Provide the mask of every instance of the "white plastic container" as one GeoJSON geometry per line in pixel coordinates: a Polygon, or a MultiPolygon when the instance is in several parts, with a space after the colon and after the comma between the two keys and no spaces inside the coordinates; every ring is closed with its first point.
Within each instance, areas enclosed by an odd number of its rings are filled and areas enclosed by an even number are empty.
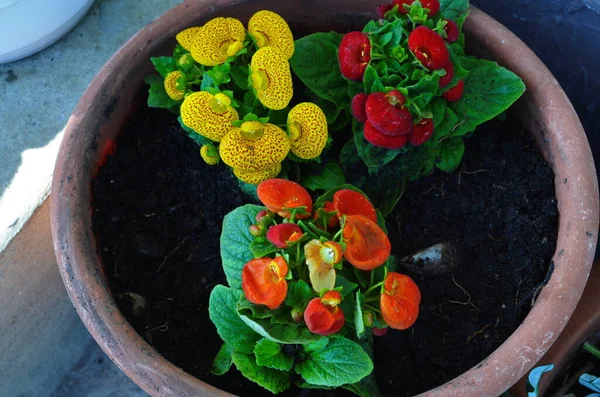
{"type": "Polygon", "coordinates": [[[0,0],[0,64],[14,61],[35,53],[47,47],[59,39],[77,24],[90,8],[94,0],[0,0]]]}

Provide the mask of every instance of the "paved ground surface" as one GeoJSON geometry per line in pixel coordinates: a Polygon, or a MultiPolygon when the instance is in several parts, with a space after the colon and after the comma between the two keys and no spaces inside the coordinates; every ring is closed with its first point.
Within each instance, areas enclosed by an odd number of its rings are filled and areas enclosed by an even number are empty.
{"type": "MultiPolygon", "coordinates": [[[[180,0],[97,0],[87,17],[70,34],[50,48],[26,60],[0,66],[0,205],[0,250],[47,195],[52,168],[60,140],[60,133],[77,101],[95,74],[115,50],[137,30],[180,0]]],[[[0,396],[14,397],[45,396],[131,396],[136,397],[145,395],[108,360],[88,334],[71,305],[56,269],[49,235],[47,207],[42,207],[32,219],[32,234],[18,236],[0,256],[0,353],[0,396]],[[29,248],[28,255],[22,255],[29,248]]],[[[508,0],[501,2],[493,0],[472,0],[475,4],[505,24],[532,47],[557,77],[572,101],[586,129],[594,152],[600,154],[600,73],[600,57],[596,56],[600,46],[600,2],[596,0],[508,0]]]]}
{"type": "Polygon", "coordinates": [[[64,127],[79,98],[100,68],[119,47],[138,30],[181,0],[97,0],[88,14],[78,26],[57,43],[43,51],[26,59],[0,66],[0,213],[0,252],[9,240],[18,231],[34,210],[48,195],[50,178],[60,141],[59,133],[64,127]]]}

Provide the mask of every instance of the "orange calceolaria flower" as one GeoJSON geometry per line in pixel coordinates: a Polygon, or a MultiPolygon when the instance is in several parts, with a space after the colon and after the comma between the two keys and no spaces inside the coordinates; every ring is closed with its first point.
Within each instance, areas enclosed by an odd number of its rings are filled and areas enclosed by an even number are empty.
{"type": "Polygon", "coordinates": [[[338,216],[347,215],[347,216],[354,215],[361,215],[376,223],[377,221],[377,217],[375,209],[371,202],[363,195],[356,191],[349,189],[343,189],[336,192],[334,195],[333,207],[338,211],[338,216]]]}
{"type": "Polygon", "coordinates": [[[267,306],[271,309],[275,309],[281,305],[286,298],[288,286],[285,277],[288,272],[288,266],[286,260],[282,257],[278,257],[274,259],[266,257],[264,258],[254,259],[245,264],[242,273],[242,287],[246,297],[249,301],[253,303],[267,306]]]}
{"type": "Polygon", "coordinates": [[[385,322],[392,328],[402,330],[409,328],[414,324],[418,316],[421,297],[420,290],[413,280],[408,276],[393,272],[389,272],[384,283],[384,290],[381,296],[380,301],[381,313],[385,322]]]}
{"type": "Polygon", "coordinates": [[[329,291],[321,298],[315,298],[310,301],[304,312],[304,319],[308,328],[312,333],[325,336],[333,334],[337,332],[343,327],[345,320],[344,314],[342,310],[339,306],[341,302],[342,298],[340,293],[336,291],[329,291]]]}
{"type": "Polygon", "coordinates": [[[343,254],[341,245],[332,241],[328,241],[322,244],[319,240],[315,239],[307,243],[304,248],[305,252],[306,262],[308,266],[310,279],[313,289],[318,293],[324,290],[331,290],[335,287],[336,275],[334,265],[340,262],[343,254]]]}
{"type": "Polygon", "coordinates": [[[373,221],[362,215],[351,215],[345,217],[345,223],[343,227],[343,240],[346,245],[344,256],[353,266],[361,270],[371,270],[384,264],[390,255],[391,249],[391,244],[388,237],[382,229],[373,221]]]}
{"type": "Polygon", "coordinates": [[[259,184],[257,190],[257,194],[259,199],[270,211],[275,212],[285,218],[290,218],[294,208],[305,207],[305,213],[296,215],[296,219],[304,219],[309,217],[312,210],[312,199],[309,193],[299,184],[288,180],[275,178],[269,179],[259,184]]]}
{"type": "Polygon", "coordinates": [[[303,234],[302,229],[298,225],[291,223],[284,223],[282,224],[278,224],[270,227],[267,233],[267,238],[272,244],[278,248],[284,249],[289,247],[288,243],[292,243],[297,241],[301,238],[303,234]]]}

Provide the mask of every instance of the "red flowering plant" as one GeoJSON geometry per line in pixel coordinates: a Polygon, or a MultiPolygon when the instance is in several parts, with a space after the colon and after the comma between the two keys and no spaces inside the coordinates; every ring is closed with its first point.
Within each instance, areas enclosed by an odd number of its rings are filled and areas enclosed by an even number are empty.
{"type": "Polygon", "coordinates": [[[417,321],[421,296],[419,289],[412,279],[395,271],[395,262],[382,216],[363,192],[350,185],[343,185],[329,190],[315,200],[300,184],[284,179],[269,179],[258,185],[257,193],[262,206],[249,204],[234,210],[225,217],[221,238],[221,254],[223,267],[229,286],[219,285],[212,290],[209,306],[210,317],[224,342],[213,364],[212,373],[223,374],[233,365],[246,377],[274,393],[282,392],[294,383],[303,388],[329,388],[342,387],[362,396],[378,395],[377,387],[372,374],[373,366],[371,351],[372,337],[384,334],[388,329],[405,330],[417,321]]]}
{"type": "Polygon", "coordinates": [[[501,114],[523,94],[525,87],[519,76],[493,62],[466,55],[462,27],[469,10],[468,0],[394,0],[372,11],[378,18],[367,23],[362,30],[345,33],[317,33],[295,40],[296,54],[289,60],[295,73],[317,98],[329,119],[335,118],[337,123],[352,122],[352,138],[341,150],[340,162],[347,176],[362,175],[355,170],[361,166],[363,177],[349,180],[368,193],[386,215],[391,210],[402,193],[404,182],[429,174],[436,168],[446,172],[453,172],[460,164],[465,149],[463,139],[474,131],[478,125],[501,114]],[[355,159],[361,159],[364,165],[359,165],[355,159]]]}

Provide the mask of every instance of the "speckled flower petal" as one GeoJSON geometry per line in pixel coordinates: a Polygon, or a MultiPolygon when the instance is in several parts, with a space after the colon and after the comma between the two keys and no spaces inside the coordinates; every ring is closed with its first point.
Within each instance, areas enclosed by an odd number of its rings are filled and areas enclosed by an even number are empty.
{"type": "Polygon", "coordinates": [[[287,124],[290,136],[291,150],[294,154],[303,159],[312,159],[318,157],[323,150],[327,142],[328,134],[328,126],[326,117],[323,111],[315,104],[309,102],[305,102],[297,105],[289,112],[287,124]]]}
{"type": "Polygon", "coordinates": [[[281,16],[271,11],[263,10],[254,14],[248,22],[248,30],[254,37],[259,48],[270,46],[274,47],[280,50],[286,59],[290,59],[294,52],[294,41],[292,33],[286,21],[281,16]]]}
{"type": "Polygon", "coordinates": [[[279,110],[285,108],[289,103],[293,95],[293,87],[291,73],[289,64],[282,52],[274,47],[268,46],[260,49],[254,54],[251,61],[252,85],[260,102],[266,107],[270,109],[279,110]]]}
{"type": "Polygon", "coordinates": [[[181,107],[181,114],[182,120],[185,125],[201,135],[216,142],[220,142],[225,135],[233,128],[232,122],[239,119],[237,111],[232,107],[227,104],[222,104],[210,93],[204,91],[191,94],[186,97],[181,107]]]}
{"type": "Polygon", "coordinates": [[[219,17],[207,22],[200,30],[196,36],[192,44],[191,53],[195,61],[206,66],[214,66],[224,63],[228,57],[235,55],[238,51],[242,49],[246,34],[245,30],[240,21],[234,18],[225,18],[219,17]]]}
{"type": "Polygon", "coordinates": [[[167,94],[171,99],[178,101],[183,100],[185,91],[177,89],[177,81],[183,74],[179,71],[169,72],[164,81],[164,87],[167,94]]]}
{"type": "Polygon", "coordinates": [[[246,183],[254,185],[257,185],[266,180],[276,177],[281,171],[281,164],[279,163],[274,166],[260,171],[249,171],[236,168],[233,169],[234,174],[237,178],[246,183]]]}
{"type": "Polygon", "coordinates": [[[200,34],[201,27],[192,27],[179,32],[176,36],[177,41],[185,50],[190,51],[196,38],[200,34]]]}
{"type": "Polygon", "coordinates": [[[221,158],[226,164],[235,169],[238,169],[239,174],[241,170],[257,172],[269,169],[282,162],[288,154],[290,147],[289,139],[286,133],[278,127],[272,124],[264,124],[257,122],[244,122],[240,128],[234,128],[222,139],[220,147],[220,154],[221,158]]]}

